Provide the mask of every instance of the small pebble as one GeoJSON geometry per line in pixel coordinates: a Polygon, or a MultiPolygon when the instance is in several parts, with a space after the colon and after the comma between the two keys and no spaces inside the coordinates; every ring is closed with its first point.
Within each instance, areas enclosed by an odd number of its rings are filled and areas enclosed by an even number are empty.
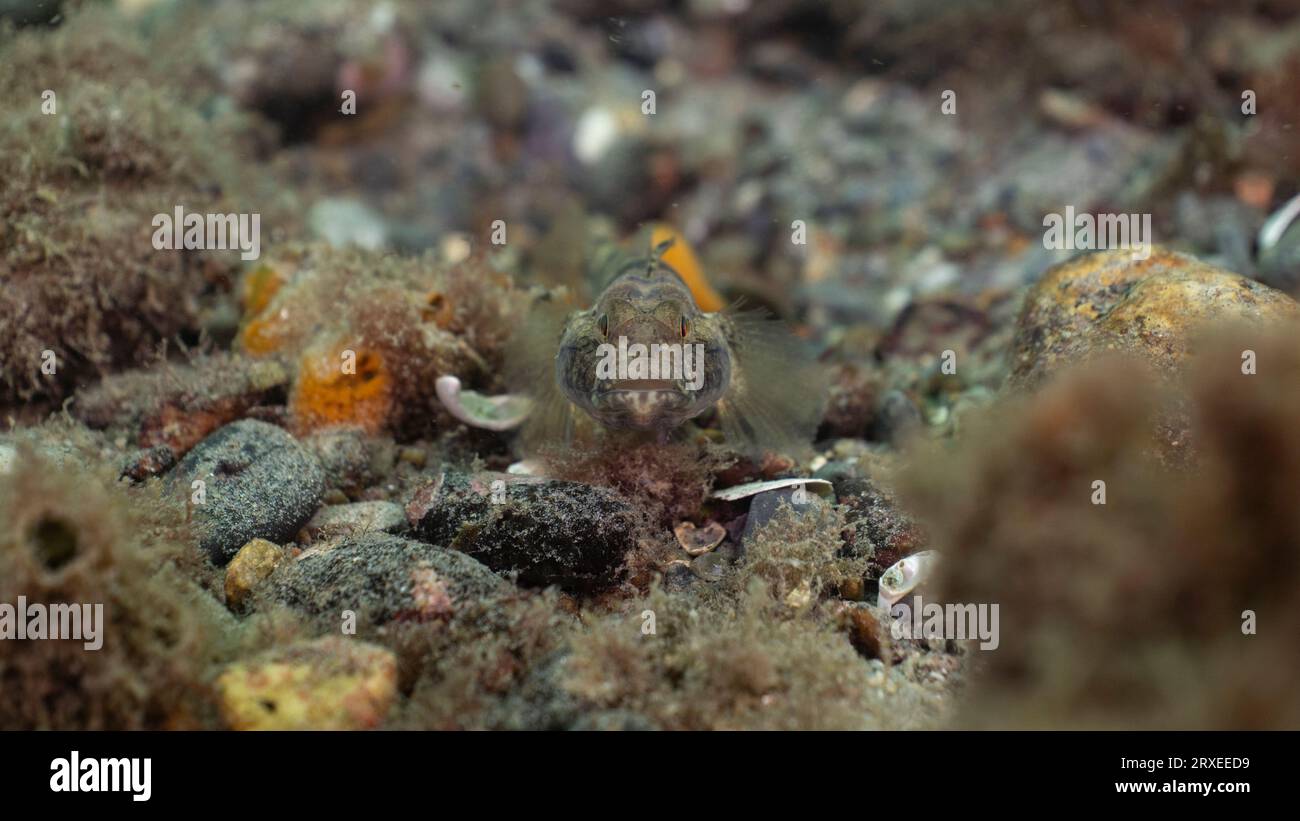
{"type": "Polygon", "coordinates": [[[239,550],[226,568],[225,585],[226,602],[229,607],[238,611],[243,609],[254,588],[271,574],[275,569],[287,556],[286,552],[278,545],[263,539],[253,539],[239,550]]]}
{"type": "Polygon", "coordinates": [[[611,489],[573,482],[541,480],[494,473],[472,474],[448,473],[416,493],[405,509],[416,539],[464,552],[500,573],[517,573],[518,583],[529,586],[557,586],[569,592],[586,592],[612,586],[619,581],[627,552],[635,547],[635,509],[611,489]]]}
{"type": "Polygon", "coordinates": [[[695,575],[692,571],[692,563],[682,560],[673,560],[663,570],[663,584],[666,589],[673,591],[679,591],[689,588],[695,579],[695,575]]]}
{"type": "Polygon", "coordinates": [[[728,543],[716,550],[698,557],[691,562],[691,570],[698,577],[706,581],[713,582],[721,580],[731,568],[738,555],[738,551],[735,547],[728,543]]]}
{"type": "Polygon", "coordinates": [[[923,417],[915,402],[903,392],[895,389],[885,393],[877,407],[868,432],[868,439],[897,445],[923,426],[923,417]]]}
{"type": "Polygon", "coordinates": [[[400,504],[384,501],[365,501],[345,504],[325,506],[308,522],[304,529],[308,537],[313,541],[341,536],[373,532],[400,533],[410,528],[400,504]]]}

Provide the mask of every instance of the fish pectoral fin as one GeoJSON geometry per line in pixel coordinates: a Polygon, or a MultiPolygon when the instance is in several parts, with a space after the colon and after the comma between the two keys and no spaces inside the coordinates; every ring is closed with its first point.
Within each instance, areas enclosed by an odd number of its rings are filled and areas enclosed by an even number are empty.
{"type": "Polygon", "coordinates": [[[732,383],[726,396],[717,405],[719,420],[729,443],[753,453],[770,450],[789,455],[807,454],[821,419],[829,382],[825,369],[818,363],[809,346],[793,334],[784,323],[759,310],[741,311],[729,308],[726,316],[733,355],[732,383]]]}
{"type": "Polygon", "coordinates": [[[505,375],[510,391],[528,396],[534,404],[520,435],[527,449],[550,442],[572,441],[574,408],[556,384],[555,355],[570,310],[553,300],[536,300],[507,346],[505,375]]]}

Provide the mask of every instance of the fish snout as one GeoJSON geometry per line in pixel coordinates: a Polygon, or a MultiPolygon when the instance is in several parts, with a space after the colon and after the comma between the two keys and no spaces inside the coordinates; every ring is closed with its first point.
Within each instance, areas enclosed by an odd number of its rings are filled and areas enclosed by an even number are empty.
{"type": "Polygon", "coordinates": [[[626,319],[610,330],[607,341],[617,344],[624,338],[628,345],[639,344],[643,345],[677,343],[683,340],[668,324],[653,317],[641,315],[626,319]]]}

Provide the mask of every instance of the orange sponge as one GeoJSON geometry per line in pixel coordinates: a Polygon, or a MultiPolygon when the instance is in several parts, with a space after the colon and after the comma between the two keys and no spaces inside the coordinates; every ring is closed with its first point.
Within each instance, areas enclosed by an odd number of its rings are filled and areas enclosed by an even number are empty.
{"type": "Polygon", "coordinates": [[[383,427],[391,412],[394,400],[392,375],[379,351],[360,345],[354,350],[339,345],[331,348],[309,350],[300,361],[295,385],[290,398],[289,409],[294,431],[299,434],[336,426],[357,426],[373,434],[383,427]]]}

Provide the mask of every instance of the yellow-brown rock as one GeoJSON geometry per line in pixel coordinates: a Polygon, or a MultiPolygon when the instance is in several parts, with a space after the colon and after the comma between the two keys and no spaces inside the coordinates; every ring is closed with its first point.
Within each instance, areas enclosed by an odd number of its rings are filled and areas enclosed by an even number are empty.
{"type": "Polygon", "coordinates": [[[1135,259],[1128,249],[1086,254],[1049,269],[1032,288],[1021,311],[1011,353],[1011,384],[1030,387],[1061,367],[1103,352],[1137,353],[1162,371],[1173,372],[1182,364],[1199,329],[1214,322],[1262,324],[1300,318],[1300,306],[1291,297],[1258,282],[1202,262],[1191,256],[1155,247],[1147,259],[1135,259]]]}
{"type": "Polygon", "coordinates": [[[236,610],[243,609],[253,589],[263,580],[268,577],[286,556],[286,552],[279,546],[267,540],[258,538],[248,542],[238,551],[227,567],[225,581],[225,590],[227,605],[236,610]]]}
{"type": "Polygon", "coordinates": [[[231,665],[217,680],[222,717],[230,728],[240,730],[345,730],[374,728],[383,722],[396,696],[397,665],[395,655],[387,649],[352,638],[338,636],[297,643],[267,652],[246,662],[231,665]]]}

